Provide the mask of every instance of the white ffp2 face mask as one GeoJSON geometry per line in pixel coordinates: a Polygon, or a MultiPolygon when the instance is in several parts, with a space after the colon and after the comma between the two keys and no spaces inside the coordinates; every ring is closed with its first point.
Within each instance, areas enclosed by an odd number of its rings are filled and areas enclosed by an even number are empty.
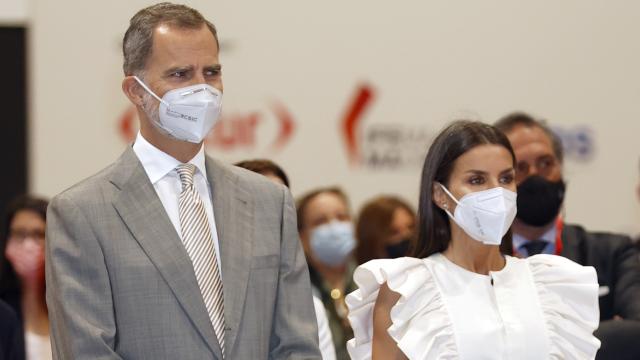
{"type": "Polygon", "coordinates": [[[457,203],[456,208],[453,215],[449,210],[445,209],[445,211],[453,221],[465,231],[470,237],[487,245],[500,245],[502,241],[502,237],[506,234],[514,219],[517,211],[516,201],[517,195],[515,192],[499,187],[467,194],[458,200],[448,191],[444,185],[439,184],[448,196],[457,203]]]}
{"type": "Polygon", "coordinates": [[[199,84],[167,91],[161,99],[152,91],[136,76],[134,76],[135,80],[151,95],[159,101],[159,122],[151,119],[154,124],[172,137],[182,141],[186,141],[194,143],[200,143],[206,137],[218,120],[220,115],[221,109],[222,93],[215,88],[207,84],[199,84]]]}

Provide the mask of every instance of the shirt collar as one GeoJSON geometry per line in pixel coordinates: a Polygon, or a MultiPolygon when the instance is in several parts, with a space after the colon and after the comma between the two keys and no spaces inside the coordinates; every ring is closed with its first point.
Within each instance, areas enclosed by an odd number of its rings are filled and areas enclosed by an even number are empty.
{"type": "MultiPolygon", "coordinates": [[[[156,147],[150,143],[138,132],[133,148],[134,151],[140,161],[152,184],[154,184],[175,169],[181,162],[156,147]]],[[[205,156],[204,151],[204,146],[201,146],[200,151],[188,162],[195,165],[199,172],[206,178],[205,156]]]]}
{"type": "Polygon", "coordinates": [[[556,231],[555,221],[553,226],[542,235],[539,240],[546,241],[544,242],[551,243],[555,243],[556,239],[556,235],[557,229],[556,231]]]}
{"type": "MultiPolygon", "coordinates": [[[[538,240],[540,240],[548,243],[555,244],[556,238],[556,234],[557,230],[555,224],[541,236],[538,240]]],[[[513,232],[512,236],[513,244],[514,249],[518,249],[527,242],[530,240],[519,234],[513,232]]]]}

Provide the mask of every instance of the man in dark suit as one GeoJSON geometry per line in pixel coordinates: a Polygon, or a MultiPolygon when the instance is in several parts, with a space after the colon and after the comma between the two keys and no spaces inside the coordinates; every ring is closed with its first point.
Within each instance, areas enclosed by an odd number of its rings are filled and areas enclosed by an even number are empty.
{"type": "Polygon", "coordinates": [[[589,232],[579,225],[565,224],[559,214],[564,199],[565,185],[562,175],[563,149],[560,139],[542,122],[524,113],[513,113],[499,120],[495,125],[508,136],[516,156],[516,179],[518,186],[518,213],[513,225],[513,247],[515,254],[524,257],[542,253],[561,255],[583,265],[592,266],[596,269],[600,288],[600,327],[595,333],[602,343],[597,359],[640,359],[640,310],[640,261],[638,252],[628,236],[601,232],[589,232]]]}
{"type": "Polygon", "coordinates": [[[272,359],[320,359],[317,330],[307,266],[297,233],[295,208],[289,190],[257,174],[221,163],[204,154],[203,140],[219,117],[223,87],[216,28],[197,11],[184,5],[162,3],[140,10],[132,19],[123,41],[124,67],[123,92],[138,110],[140,131],[133,146],[127,147],[118,160],[100,172],[56,196],[49,207],[47,220],[46,265],[47,292],[54,359],[215,359],[219,360],[272,359]]]}

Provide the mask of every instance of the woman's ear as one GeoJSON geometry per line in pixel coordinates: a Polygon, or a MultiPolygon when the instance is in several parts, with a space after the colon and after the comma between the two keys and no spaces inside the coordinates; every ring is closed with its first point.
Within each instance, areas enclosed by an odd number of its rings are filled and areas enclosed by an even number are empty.
{"type": "Polygon", "coordinates": [[[432,200],[436,206],[443,210],[449,210],[448,200],[448,196],[447,195],[444,191],[440,183],[436,182],[434,182],[432,188],[432,200]]]}

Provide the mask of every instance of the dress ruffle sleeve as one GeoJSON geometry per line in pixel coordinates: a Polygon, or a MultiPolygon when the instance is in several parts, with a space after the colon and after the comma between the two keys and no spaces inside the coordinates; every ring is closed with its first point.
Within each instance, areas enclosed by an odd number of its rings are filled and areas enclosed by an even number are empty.
{"type": "Polygon", "coordinates": [[[401,297],[391,310],[392,325],[388,330],[389,335],[395,340],[400,350],[410,359],[458,359],[458,355],[452,325],[435,280],[423,260],[414,258],[404,257],[405,258],[373,260],[358,267],[354,274],[354,280],[359,288],[347,296],[346,301],[349,311],[348,317],[354,332],[354,338],[347,343],[348,352],[353,360],[371,359],[373,331],[373,311],[380,287],[384,282],[393,291],[399,293],[401,297]]]}
{"type": "Polygon", "coordinates": [[[548,255],[537,255],[527,258],[549,334],[551,348],[550,359],[594,359],[597,351],[600,346],[600,342],[593,334],[599,323],[598,283],[595,268],[580,265],[560,256],[548,255]]]}

